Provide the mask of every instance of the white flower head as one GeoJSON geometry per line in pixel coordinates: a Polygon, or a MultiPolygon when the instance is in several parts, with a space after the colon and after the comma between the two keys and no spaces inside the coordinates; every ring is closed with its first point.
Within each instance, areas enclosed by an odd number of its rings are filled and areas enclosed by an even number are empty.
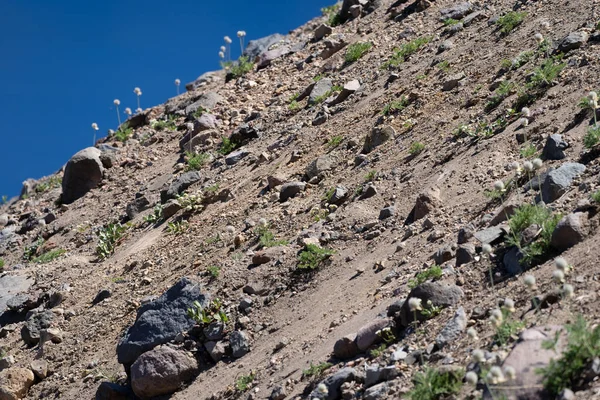
{"type": "Polygon", "coordinates": [[[131,115],[132,113],[131,108],[127,107],[126,109],[125,107],[124,113],[128,115],[131,115]]]}
{"type": "Polygon", "coordinates": [[[472,327],[467,330],[467,335],[473,340],[477,340],[479,339],[477,331],[476,332],[475,328],[472,327]]]}
{"type": "Polygon", "coordinates": [[[570,267],[567,261],[562,257],[557,257],[555,260],[555,265],[557,268],[558,269],[562,271],[566,274],[569,271],[570,267]]]}
{"type": "Polygon", "coordinates": [[[533,166],[536,170],[541,168],[543,164],[543,161],[541,159],[537,158],[533,160],[532,163],[533,166]]]}
{"type": "Polygon", "coordinates": [[[408,300],[409,310],[412,312],[414,312],[418,310],[422,310],[422,299],[413,297],[408,300]]]}
{"type": "Polygon", "coordinates": [[[558,269],[554,271],[552,275],[553,279],[558,283],[563,283],[565,278],[564,273],[562,270],[558,270],[558,269]]]}
{"type": "Polygon", "coordinates": [[[224,59],[225,57],[225,55],[223,51],[220,51],[218,54],[221,59],[224,59]]]}
{"type": "Polygon", "coordinates": [[[491,311],[491,317],[489,318],[492,318],[501,322],[503,319],[503,315],[501,310],[497,308],[491,311]]]}
{"type": "Polygon", "coordinates": [[[226,36],[225,35],[224,40],[227,44],[231,44],[232,43],[232,39],[228,36],[226,36]]]}
{"type": "Polygon", "coordinates": [[[524,117],[522,118],[520,118],[518,122],[519,126],[526,127],[528,126],[529,122],[528,118],[524,117]]]}
{"type": "Polygon", "coordinates": [[[492,252],[492,246],[490,244],[486,243],[482,246],[482,252],[487,255],[490,255],[492,252]]]}
{"type": "Polygon", "coordinates": [[[318,392],[322,394],[328,394],[328,390],[327,386],[323,383],[320,383],[317,387],[318,392]]]}
{"type": "Polygon", "coordinates": [[[503,371],[505,376],[510,380],[514,380],[516,377],[516,371],[514,367],[510,366],[505,366],[503,371]]]}
{"type": "Polygon", "coordinates": [[[120,101],[119,99],[115,99],[113,102],[115,106],[116,104],[116,106],[120,105],[120,101]]]}
{"type": "Polygon", "coordinates": [[[465,379],[467,383],[473,386],[477,385],[478,379],[478,377],[476,373],[472,371],[470,371],[465,375],[465,379]]]}
{"type": "Polygon", "coordinates": [[[521,111],[521,115],[524,117],[529,117],[531,116],[531,112],[529,108],[525,107],[523,107],[521,111]]]}
{"type": "Polygon", "coordinates": [[[505,191],[505,186],[503,182],[504,181],[499,180],[494,183],[494,189],[498,191],[503,192],[505,191]]]}
{"type": "Polygon", "coordinates": [[[181,82],[180,79],[175,79],[175,85],[178,86],[179,86],[181,82]]]}
{"type": "Polygon", "coordinates": [[[139,87],[135,87],[137,88],[134,88],[134,92],[137,96],[141,96],[142,94],[142,92],[140,88],[139,87]]]}
{"type": "Polygon", "coordinates": [[[487,379],[493,384],[498,384],[503,382],[506,380],[504,376],[504,374],[502,370],[499,366],[495,366],[491,367],[487,375],[487,379]]]}
{"type": "Polygon", "coordinates": [[[533,171],[534,168],[532,163],[530,161],[526,161],[523,163],[523,167],[525,171],[529,172],[533,171]]]}
{"type": "Polygon", "coordinates": [[[590,99],[588,103],[591,109],[595,110],[599,108],[598,103],[598,101],[593,99],[590,99]]]}
{"type": "Polygon", "coordinates": [[[237,34],[238,37],[241,38],[246,36],[246,32],[244,31],[238,31],[237,34]]]}
{"type": "Polygon", "coordinates": [[[97,130],[95,131],[99,130],[97,123],[96,124],[95,122],[91,124],[92,129],[97,130]]]}
{"type": "Polygon", "coordinates": [[[533,290],[534,289],[536,288],[536,280],[534,276],[532,275],[526,275],[524,278],[524,283],[528,288],[533,290]]]}
{"type": "Polygon", "coordinates": [[[596,92],[594,91],[590,91],[588,95],[588,97],[589,99],[597,102],[598,100],[598,96],[596,92]]]}
{"type": "Polygon", "coordinates": [[[136,113],[140,113],[144,111],[143,110],[142,108],[138,108],[134,111],[136,111],[136,113]]]}
{"type": "Polygon", "coordinates": [[[266,227],[268,225],[268,221],[264,218],[261,217],[258,221],[258,225],[264,227],[266,227]]]}
{"type": "Polygon", "coordinates": [[[221,46],[220,49],[221,52],[225,52],[226,51],[226,47],[225,46],[221,46]]]}
{"type": "Polygon", "coordinates": [[[112,129],[109,129],[108,132],[109,135],[111,135],[115,133],[116,132],[112,129]]]}
{"type": "Polygon", "coordinates": [[[511,313],[513,313],[517,310],[515,310],[515,305],[513,300],[509,298],[506,298],[504,301],[503,306],[505,309],[511,313]]]}
{"type": "Polygon", "coordinates": [[[514,171],[520,171],[520,165],[518,161],[515,161],[510,164],[510,169],[514,171]]]}
{"type": "Polygon", "coordinates": [[[544,40],[543,35],[540,33],[536,33],[534,36],[534,40],[539,44],[541,44],[544,40]]]}
{"type": "Polygon", "coordinates": [[[485,362],[486,358],[485,359],[485,354],[482,350],[478,349],[477,349],[473,351],[472,356],[474,361],[480,363],[485,362]]]}
{"type": "Polygon", "coordinates": [[[566,284],[564,285],[562,290],[563,296],[568,298],[573,297],[574,293],[574,287],[570,284],[566,284]]]}

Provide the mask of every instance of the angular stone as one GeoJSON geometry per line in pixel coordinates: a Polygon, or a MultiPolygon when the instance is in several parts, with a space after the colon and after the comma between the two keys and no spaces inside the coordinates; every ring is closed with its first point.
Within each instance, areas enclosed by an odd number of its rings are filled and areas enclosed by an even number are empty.
{"type": "Polygon", "coordinates": [[[579,212],[577,213],[570,214],[562,218],[557,225],[552,235],[550,244],[557,249],[563,251],[583,241],[585,237],[589,234],[589,226],[587,213],[579,212]]]}
{"type": "Polygon", "coordinates": [[[439,11],[441,15],[440,20],[443,21],[450,19],[460,20],[464,16],[471,12],[473,8],[472,4],[468,2],[463,2],[465,3],[460,3],[448,8],[444,8],[439,11]]]}
{"type": "Polygon", "coordinates": [[[331,34],[333,30],[330,26],[324,24],[320,24],[315,30],[313,34],[313,41],[316,41],[315,42],[320,40],[324,37],[331,34]]]}
{"type": "Polygon", "coordinates": [[[256,63],[257,70],[262,69],[270,65],[273,61],[286,55],[292,52],[289,46],[281,46],[270,50],[266,51],[260,54],[256,63]]]}
{"type": "Polygon", "coordinates": [[[193,103],[185,108],[185,114],[188,115],[194,114],[201,107],[206,110],[210,110],[214,109],[217,104],[224,102],[224,98],[217,93],[213,92],[208,92],[203,94],[193,103]]]}
{"type": "Polygon", "coordinates": [[[476,254],[475,244],[470,243],[465,243],[457,247],[456,254],[456,266],[458,267],[462,265],[467,264],[473,261],[476,254]]]}
{"type": "Polygon", "coordinates": [[[69,160],[65,167],[65,171],[62,181],[62,203],[69,204],[82,197],[91,190],[97,187],[102,180],[104,171],[104,167],[100,159],[101,151],[93,147],[89,147],[78,152],[69,160]]]}
{"type": "MultiPolygon", "coordinates": [[[[427,306],[427,301],[431,301],[434,306],[447,307],[457,304],[460,299],[463,295],[463,291],[458,286],[441,282],[426,282],[411,290],[406,299],[417,298],[422,300],[423,307],[427,306]]],[[[406,301],[403,305],[398,317],[395,322],[404,328],[414,321],[414,313],[410,311],[408,301],[406,301]]],[[[422,321],[427,318],[422,315],[420,311],[417,311],[417,320],[422,321]]]]}
{"type": "Polygon", "coordinates": [[[506,233],[502,227],[498,226],[493,226],[480,231],[479,231],[474,234],[474,237],[478,240],[483,244],[493,244],[500,241],[504,237],[506,233]]]}
{"type": "Polygon", "coordinates": [[[322,99],[326,95],[331,92],[333,84],[331,79],[327,78],[323,78],[315,83],[310,93],[308,103],[312,105],[316,104],[318,99],[322,99]]]}
{"type": "Polygon", "coordinates": [[[394,216],[396,211],[394,206],[389,206],[380,210],[379,219],[381,220],[389,218],[394,216]]]}
{"type": "Polygon", "coordinates": [[[576,32],[573,32],[569,34],[560,41],[557,46],[557,52],[565,53],[569,51],[577,49],[584,45],[588,41],[589,37],[588,33],[584,31],[580,31],[576,32]]]}
{"type": "Polygon", "coordinates": [[[346,199],[348,195],[348,190],[343,186],[336,186],[331,196],[329,197],[328,202],[332,204],[339,205],[343,203],[346,199]]]}
{"type": "Polygon", "coordinates": [[[0,372],[0,399],[5,400],[13,400],[25,398],[29,389],[34,384],[34,375],[32,371],[28,369],[17,367],[11,367],[0,372]]]}
{"type": "Polygon", "coordinates": [[[186,352],[166,346],[161,346],[143,354],[135,361],[131,367],[131,385],[134,392],[138,397],[147,398],[174,393],[185,383],[193,379],[199,373],[197,360],[186,352]]]}
{"type": "Polygon", "coordinates": [[[33,372],[38,379],[42,380],[46,378],[48,374],[48,362],[44,360],[40,359],[36,359],[31,362],[30,367],[33,372]]]}
{"type": "Polygon", "coordinates": [[[441,247],[434,253],[433,258],[436,264],[441,265],[455,257],[455,252],[454,248],[450,245],[446,245],[441,247]]]}
{"type": "Polygon", "coordinates": [[[303,182],[289,182],[281,186],[280,192],[280,201],[283,202],[287,201],[290,198],[294,197],[304,190],[307,184],[303,182]]]}
{"type": "MultiPolygon", "coordinates": [[[[218,71],[213,71],[205,72],[195,80],[191,82],[186,84],[185,87],[187,91],[192,91],[200,87],[207,85],[207,84],[221,80],[220,76],[222,73],[221,69],[218,71]]],[[[167,106],[165,109],[167,113],[172,113],[178,109],[174,107],[169,107],[169,102],[167,102],[167,106]]],[[[173,100],[178,98],[174,98],[173,100]]]]}
{"type": "Polygon", "coordinates": [[[42,331],[48,329],[51,325],[54,319],[54,313],[48,310],[46,311],[39,312],[31,315],[26,322],[21,331],[21,336],[24,342],[29,346],[33,346],[39,343],[42,331]]]}
{"type": "Polygon", "coordinates": [[[335,357],[341,360],[344,360],[352,358],[359,354],[359,350],[355,340],[355,335],[349,335],[337,340],[334,346],[333,353],[335,357]]]}
{"type": "Polygon", "coordinates": [[[448,344],[454,341],[462,335],[465,330],[467,325],[468,319],[462,306],[458,308],[458,309],[454,315],[448,323],[444,327],[438,335],[435,340],[436,345],[438,349],[442,349],[448,344]]]}
{"type": "Polygon", "coordinates": [[[248,44],[244,50],[243,55],[248,57],[252,62],[257,57],[264,52],[269,50],[269,48],[275,44],[280,42],[285,39],[285,36],[277,33],[258,39],[249,41],[248,44]]]}
{"type": "Polygon", "coordinates": [[[383,382],[368,388],[363,394],[362,400],[377,400],[385,398],[389,390],[389,386],[387,382],[383,382]]]}
{"type": "Polygon", "coordinates": [[[318,399],[333,400],[340,399],[341,394],[340,389],[343,383],[356,380],[359,376],[357,372],[354,368],[347,367],[341,369],[332,375],[329,376],[319,383],[324,385],[327,389],[327,393],[321,393],[318,388],[318,386],[313,390],[309,397],[311,399],[318,399]]]}
{"type": "Polygon", "coordinates": [[[250,339],[247,333],[243,331],[235,331],[230,334],[229,340],[232,353],[233,358],[238,358],[242,357],[250,351],[250,339]]]}
{"type": "Polygon", "coordinates": [[[140,307],[137,313],[136,321],[127,331],[117,346],[118,361],[123,364],[130,365],[143,353],[152,349],[160,344],[164,344],[172,340],[179,334],[186,331],[196,323],[187,316],[187,309],[197,300],[203,307],[207,306],[210,300],[208,294],[202,292],[200,287],[186,277],[184,277],[157,299],[140,307]]]}
{"type": "Polygon", "coordinates": [[[201,174],[197,171],[190,171],[185,173],[184,173],[172,182],[168,187],[161,190],[161,203],[165,203],[167,200],[172,199],[181,194],[188,188],[193,184],[201,180],[201,174]]]}
{"type": "Polygon", "coordinates": [[[250,153],[251,152],[246,149],[239,149],[228,154],[225,159],[225,163],[228,165],[233,165],[237,163],[250,154],[250,153]]]}
{"type": "Polygon", "coordinates": [[[220,361],[225,354],[226,352],[225,343],[223,342],[207,341],[204,345],[211,358],[214,362],[216,362],[220,361]]]}
{"type": "Polygon", "coordinates": [[[364,326],[359,329],[356,336],[356,342],[357,346],[360,351],[364,351],[377,342],[381,341],[381,338],[377,335],[377,331],[379,331],[387,327],[393,326],[393,320],[385,318],[387,319],[377,319],[368,323],[364,326]]]}
{"type": "Polygon", "coordinates": [[[560,160],[566,157],[564,150],[569,147],[568,143],[563,140],[561,134],[553,134],[548,137],[545,144],[542,155],[548,160],[560,160]]]}
{"type": "Polygon", "coordinates": [[[584,172],[587,168],[583,165],[578,163],[564,163],[561,167],[549,172],[543,183],[542,189],[543,201],[547,203],[553,202],[564,194],[568,189],[575,178],[584,172]]]}
{"type": "Polygon", "coordinates": [[[162,210],[164,220],[168,219],[174,215],[180,210],[182,209],[182,208],[179,202],[175,199],[170,199],[164,204],[162,210]]]}
{"type": "Polygon", "coordinates": [[[344,85],[342,90],[334,100],[328,103],[329,106],[337,105],[345,100],[352,94],[359,90],[361,86],[359,80],[353,80],[348,82],[344,85]]]}
{"type": "Polygon", "coordinates": [[[96,391],[95,400],[131,400],[134,398],[134,394],[129,386],[122,386],[115,383],[105,381],[101,383],[96,391]]]}
{"type": "Polygon", "coordinates": [[[466,75],[462,72],[450,76],[445,79],[443,83],[442,90],[445,91],[449,91],[457,87],[458,86],[460,81],[466,77],[466,75]]]}
{"type": "Polygon", "coordinates": [[[391,139],[395,137],[396,131],[390,126],[384,126],[382,127],[374,127],[369,134],[365,137],[365,139],[363,147],[362,152],[366,154],[370,152],[379,146],[391,139]]]}
{"type": "Polygon", "coordinates": [[[521,260],[522,260],[524,256],[519,247],[513,246],[504,254],[503,261],[503,265],[505,269],[511,276],[515,276],[523,272],[523,268],[521,264],[521,260]]]}
{"type": "Polygon", "coordinates": [[[421,219],[436,208],[441,205],[441,201],[439,195],[439,190],[430,190],[420,194],[417,198],[413,212],[413,218],[415,221],[421,219]]]}

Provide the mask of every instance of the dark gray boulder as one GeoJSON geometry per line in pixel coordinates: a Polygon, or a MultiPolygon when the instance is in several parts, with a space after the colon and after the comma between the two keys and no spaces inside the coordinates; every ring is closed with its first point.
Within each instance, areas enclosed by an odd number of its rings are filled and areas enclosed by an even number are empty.
{"type": "Polygon", "coordinates": [[[314,105],[326,95],[330,93],[333,87],[333,83],[331,79],[327,78],[323,78],[315,83],[310,93],[308,101],[309,105],[314,105]]]}
{"type": "Polygon", "coordinates": [[[62,183],[62,203],[69,204],[82,197],[91,190],[97,187],[103,178],[104,168],[101,158],[101,151],[93,147],[89,147],[78,152],[70,159],[66,165],[62,183]]]}
{"type": "Polygon", "coordinates": [[[190,171],[183,174],[176,179],[167,187],[161,190],[161,203],[164,203],[170,199],[172,199],[184,192],[188,187],[197,182],[200,181],[201,177],[200,173],[197,171],[190,171]]]}
{"type": "Polygon", "coordinates": [[[309,163],[305,169],[305,174],[309,180],[323,173],[332,169],[335,163],[335,159],[331,156],[327,155],[322,155],[309,163]]]}
{"type": "Polygon", "coordinates": [[[369,153],[377,147],[383,144],[389,140],[395,137],[396,133],[392,126],[384,126],[382,127],[374,127],[371,132],[366,135],[364,143],[362,152],[366,154],[369,153]]]}
{"type": "Polygon", "coordinates": [[[242,55],[248,57],[252,62],[257,57],[263,53],[269,50],[271,46],[282,41],[286,37],[280,34],[276,33],[259,39],[249,41],[242,55]]]}
{"type": "Polygon", "coordinates": [[[310,399],[331,400],[335,400],[341,398],[341,394],[340,389],[343,383],[360,379],[358,372],[353,368],[348,367],[341,369],[335,373],[329,376],[319,383],[324,385],[327,389],[327,393],[322,393],[317,386],[309,396],[310,399]]]}
{"type": "Polygon", "coordinates": [[[138,310],[135,323],[129,328],[117,346],[117,352],[118,362],[128,366],[132,364],[141,354],[152,349],[160,344],[164,344],[172,340],[179,334],[193,327],[195,322],[187,316],[187,309],[192,306],[193,302],[197,301],[204,306],[208,306],[210,300],[208,294],[203,292],[201,288],[186,277],[179,280],[176,284],[156,300],[142,306],[138,310]]]}
{"type": "Polygon", "coordinates": [[[217,104],[224,101],[223,97],[217,93],[213,92],[208,92],[203,94],[193,103],[189,105],[185,108],[185,114],[190,115],[194,113],[201,107],[206,110],[210,110],[214,109],[217,104]]]}
{"type": "Polygon", "coordinates": [[[583,164],[575,163],[565,163],[560,167],[548,173],[542,185],[542,191],[543,201],[547,203],[553,202],[564,194],[570,186],[574,178],[575,178],[584,172],[586,168],[583,164]]]}
{"type": "Polygon", "coordinates": [[[583,241],[589,232],[588,218],[587,213],[579,212],[577,213],[570,214],[562,218],[557,225],[552,235],[550,244],[557,249],[561,250],[565,250],[583,241]]]}
{"type": "MultiPolygon", "coordinates": [[[[458,286],[442,282],[426,282],[411,290],[406,299],[417,298],[422,299],[422,306],[426,307],[429,300],[435,306],[446,307],[457,304],[463,295],[463,291],[458,286]]],[[[410,311],[409,304],[407,300],[403,305],[396,320],[397,326],[401,326],[405,327],[414,321],[414,313],[410,311]]],[[[427,319],[422,315],[420,311],[417,311],[416,316],[419,321],[427,319]]]]}
{"type": "Polygon", "coordinates": [[[459,20],[463,17],[468,14],[473,10],[473,6],[468,2],[463,2],[465,3],[460,3],[448,8],[444,8],[440,10],[440,21],[444,21],[448,19],[452,19],[459,20]]]}
{"type": "Polygon", "coordinates": [[[545,144],[542,155],[548,160],[560,160],[566,157],[564,150],[568,147],[568,143],[563,140],[561,134],[553,134],[548,137],[545,144]]]}
{"type": "Polygon", "coordinates": [[[21,336],[24,342],[28,345],[33,346],[39,343],[41,331],[50,327],[54,318],[54,313],[48,310],[32,314],[27,320],[21,331],[21,336]]]}
{"type": "Polygon", "coordinates": [[[294,197],[305,189],[306,185],[304,182],[290,182],[286,183],[281,187],[280,192],[280,201],[283,202],[287,201],[290,198],[294,197]]]}
{"type": "Polygon", "coordinates": [[[204,73],[195,80],[191,82],[186,84],[185,87],[187,91],[191,91],[203,86],[219,80],[222,78],[218,75],[222,75],[222,71],[210,71],[204,73]]]}

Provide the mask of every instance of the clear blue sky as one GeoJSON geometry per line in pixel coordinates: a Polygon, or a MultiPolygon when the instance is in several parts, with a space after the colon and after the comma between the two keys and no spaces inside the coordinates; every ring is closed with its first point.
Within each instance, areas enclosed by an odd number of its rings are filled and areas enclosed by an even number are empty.
{"type": "Polygon", "coordinates": [[[17,196],[25,179],[45,176],[59,169],[77,151],[92,144],[91,122],[97,122],[102,136],[117,125],[113,99],[120,98],[122,111],[125,107],[136,108],[136,97],[133,92],[134,87],[140,87],[143,93],[141,100],[142,108],[160,104],[176,93],[174,78],[180,78],[182,91],[185,84],[207,71],[218,69],[218,52],[226,34],[232,38],[233,57],[240,55],[236,32],[241,29],[247,31],[247,40],[259,38],[276,32],[284,34],[320,14],[320,8],[332,4],[335,0],[265,0],[259,1],[237,0],[222,1],[180,0],[124,0],[0,0],[0,191],[0,195],[17,196]]]}

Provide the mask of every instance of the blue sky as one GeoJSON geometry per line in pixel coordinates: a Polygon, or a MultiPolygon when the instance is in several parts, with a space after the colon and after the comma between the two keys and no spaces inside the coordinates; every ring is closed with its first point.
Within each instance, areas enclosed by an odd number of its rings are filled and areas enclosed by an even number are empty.
{"type": "Polygon", "coordinates": [[[247,32],[247,41],[278,32],[284,34],[320,14],[320,8],[332,4],[335,0],[266,0],[254,2],[245,0],[213,1],[171,0],[120,1],[66,0],[1,0],[0,5],[0,140],[0,195],[17,196],[25,179],[45,176],[59,169],[77,151],[92,144],[91,122],[97,122],[102,135],[118,124],[113,99],[121,99],[121,112],[125,107],[136,108],[135,86],[142,88],[141,104],[143,108],[162,103],[176,94],[174,79],[179,77],[183,86],[206,71],[218,69],[218,53],[225,34],[233,38],[233,57],[240,55],[235,32],[242,29],[247,32]]]}

